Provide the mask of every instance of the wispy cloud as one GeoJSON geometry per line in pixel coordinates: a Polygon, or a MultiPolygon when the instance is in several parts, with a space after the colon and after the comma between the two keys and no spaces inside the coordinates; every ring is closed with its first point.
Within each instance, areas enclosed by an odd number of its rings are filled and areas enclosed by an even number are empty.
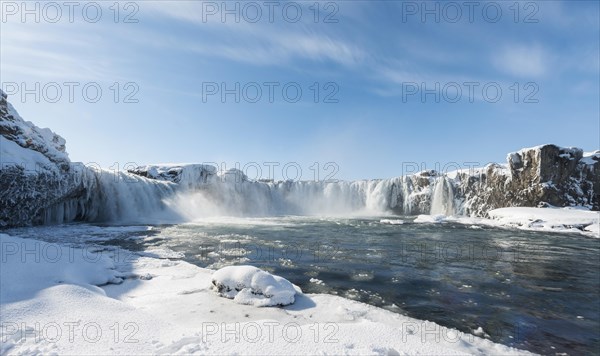
{"type": "Polygon", "coordinates": [[[360,48],[324,35],[320,35],[293,33],[282,33],[275,35],[267,35],[257,39],[228,44],[199,42],[193,43],[180,43],[180,49],[191,49],[200,54],[210,57],[219,57],[244,63],[248,63],[256,65],[287,65],[297,60],[307,60],[319,62],[328,61],[346,66],[353,66],[361,63],[366,57],[365,52],[360,48]]]}
{"type": "Polygon", "coordinates": [[[226,22],[221,20],[219,13],[203,20],[204,2],[150,2],[143,5],[156,16],[164,16],[195,25],[195,34],[205,34],[200,36],[194,35],[178,41],[168,40],[162,42],[168,46],[177,46],[181,49],[191,49],[200,54],[212,57],[219,57],[241,62],[259,65],[285,65],[296,60],[329,61],[346,66],[352,66],[363,61],[367,57],[366,51],[357,44],[347,42],[343,35],[334,34],[334,27],[315,25],[311,12],[305,9],[305,14],[299,23],[289,23],[279,18],[271,23],[265,13],[257,24],[246,21],[235,22],[231,15],[226,22]]]}
{"type": "Polygon", "coordinates": [[[493,53],[492,62],[497,69],[511,75],[530,78],[543,76],[547,72],[549,59],[549,54],[539,45],[527,45],[518,44],[506,46],[497,52],[493,53]]]}
{"type": "Polygon", "coordinates": [[[119,57],[112,55],[114,48],[114,33],[110,34],[110,28],[103,28],[103,36],[97,32],[97,28],[89,27],[80,24],[50,23],[26,24],[17,22],[2,24],[2,32],[0,36],[1,49],[2,69],[4,79],[15,76],[25,80],[29,79],[61,81],[89,81],[120,80],[120,64],[124,61],[119,57]]]}

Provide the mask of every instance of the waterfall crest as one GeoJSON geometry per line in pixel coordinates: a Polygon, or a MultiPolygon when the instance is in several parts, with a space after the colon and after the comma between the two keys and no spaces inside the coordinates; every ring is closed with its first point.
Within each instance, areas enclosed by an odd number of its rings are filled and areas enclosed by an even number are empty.
{"type": "Polygon", "coordinates": [[[133,173],[109,171],[85,168],[72,178],[73,193],[68,199],[58,202],[43,211],[43,222],[47,224],[74,221],[125,223],[170,223],[197,220],[205,217],[226,216],[251,217],[286,215],[366,216],[387,214],[391,212],[399,214],[455,214],[455,207],[452,183],[447,177],[439,176],[432,172],[383,180],[339,181],[291,181],[267,182],[250,180],[238,169],[217,174],[213,167],[202,165],[187,165],[175,167],[148,166],[133,173]]]}

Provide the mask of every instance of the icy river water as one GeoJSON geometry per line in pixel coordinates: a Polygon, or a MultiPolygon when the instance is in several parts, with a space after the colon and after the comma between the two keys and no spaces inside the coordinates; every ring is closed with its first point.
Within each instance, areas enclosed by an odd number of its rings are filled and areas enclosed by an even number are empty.
{"type": "Polygon", "coordinates": [[[187,224],[148,226],[106,226],[79,224],[17,229],[6,231],[11,235],[36,238],[53,242],[117,246],[133,251],[188,261],[196,265],[215,269],[231,264],[251,264],[287,278],[307,293],[330,293],[357,300],[416,318],[433,321],[441,325],[482,336],[503,344],[543,354],[599,354],[600,347],[600,240],[572,234],[520,231],[450,223],[432,224],[413,223],[414,217],[325,218],[284,216],[267,218],[222,218],[187,224]]]}

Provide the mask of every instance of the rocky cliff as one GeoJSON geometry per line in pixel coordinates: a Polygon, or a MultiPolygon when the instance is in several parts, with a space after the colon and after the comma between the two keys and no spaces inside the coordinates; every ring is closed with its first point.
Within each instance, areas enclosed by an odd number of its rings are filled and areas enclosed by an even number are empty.
{"type": "MultiPolygon", "coordinates": [[[[42,129],[29,122],[24,121],[11,104],[7,100],[6,94],[0,90],[0,226],[16,226],[34,224],[41,224],[57,218],[48,215],[46,208],[60,205],[67,201],[79,198],[88,194],[93,190],[87,189],[84,183],[85,172],[81,169],[76,169],[72,166],[65,149],[65,140],[48,129],[42,129]]],[[[77,213],[68,213],[66,217],[62,212],[58,223],[65,219],[69,221],[78,219],[77,213]]]]}
{"type": "Polygon", "coordinates": [[[475,174],[463,172],[457,174],[454,184],[457,196],[462,198],[463,204],[461,213],[467,215],[486,216],[488,211],[497,208],[516,206],[531,207],[551,205],[560,207],[571,206],[582,206],[594,210],[600,210],[600,151],[590,152],[585,155],[580,148],[562,148],[555,145],[544,145],[518,151],[507,156],[507,166],[489,165],[475,174]]]}
{"type": "Polygon", "coordinates": [[[600,151],[585,153],[580,149],[545,145],[509,153],[506,165],[494,164],[470,171],[465,170],[445,173],[430,171],[384,180],[345,182],[273,182],[251,181],[240,171],[217,172],[215,167],[203,165],[142,166],[125,173],[116,173],[89,168],[70,162],[65,149],[65,140],[48,129],[41,129],[22,119],[8,101],[4,93],[0,93],[0,227],[80,221],[137,221],[142,218],[157,222],[168,218],[174,221],[195,218],[194,211],[211,214],[245,215],[294,214],[347,214],[367,212],[374,213],[390,211],[400,214],[430,214],[486,216],[488,211],[501,207],[580,206],[595,210],[600,210],[600,151]]]}

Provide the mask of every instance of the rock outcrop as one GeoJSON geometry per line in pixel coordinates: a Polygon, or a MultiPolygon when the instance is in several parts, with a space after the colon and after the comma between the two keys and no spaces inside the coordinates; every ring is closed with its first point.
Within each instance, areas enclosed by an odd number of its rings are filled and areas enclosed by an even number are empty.
{"type": "Polygon", "coordinates": [[[454,181],[457,196],[461,197],[462,201],[461,213],[465,215],[482,216],[486,217],[489,210],[505,207],[533,207],[550,205],[559,207],[572,206],[582,206],[594,210],[599,210],[600,186],[600,151],[590,153],[585,156],[582,150],[577,148],[563,148],[550,144],[523,150],[507,155],[507,166],[489,165],[479,172],[474,173],[462,172],[458,173],[454,181]]]}

